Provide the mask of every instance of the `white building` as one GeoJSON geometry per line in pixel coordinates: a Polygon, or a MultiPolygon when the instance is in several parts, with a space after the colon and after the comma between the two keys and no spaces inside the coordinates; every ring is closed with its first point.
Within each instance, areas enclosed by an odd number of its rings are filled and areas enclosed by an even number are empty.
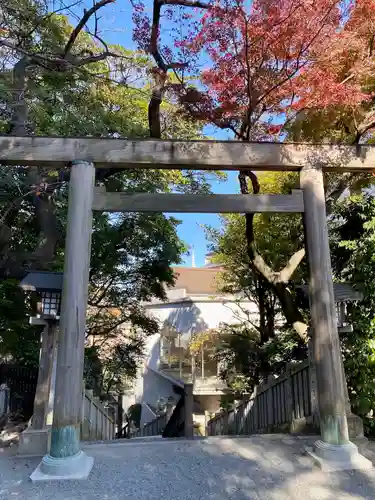
{"type": "Polygon", "coordinates": [[[247,316],[246,310],[252,315],[257,315],[257,307],[248,300],[241,300],[237,297],[219,294],[217,287],[217,279],[221,269],[217,266],[207,264],[203,267],[176,267],[174,270],[177,276],[176,284],[168,292],[167,302],[156,301],[144,305],[149,313],[160,322],[160,332],[147,338],[146,357],[135,384],[134,396],[135,402],[142,404],[142,414],[141,425],[155,417],[154,411],[160,400],[164,401],[169,398],[178,399],[173,389],[174,385],[181,386],[184,381],[194,382],[194,399],[196,403],[196,412],[202,414],[206,411],[213,412],[219,409],[221,396],[228,390],[224,382],[220,379],[218,364],[204,348],[193,356],[188,346],[194,334],[218,328],[222,323],[233,324],[244,320],[247,316]]]}

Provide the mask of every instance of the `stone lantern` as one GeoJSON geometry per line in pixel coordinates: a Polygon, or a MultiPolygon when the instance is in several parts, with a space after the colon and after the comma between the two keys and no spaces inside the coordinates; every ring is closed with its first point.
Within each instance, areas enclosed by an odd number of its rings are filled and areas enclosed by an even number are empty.
{"type": "Polygon", "coordinates": [[[48,321],[54,321],[58,322],[60,315],[61,297],[62,289],[63,273],[53,272],[32,271],[25,276],[21,282],[20,285],[23,290],[35,293],[38,295],[38,302],[37,315],[29,319],[31,324],[39,324],[43,325],[48,321]]]}
{"type": "Polygon", "coordinates": [[[47,452],[53,415],[54,388],[56,373],[56,369],[58,326],[60,317],[61,294],[62,290],[63,273],[30,271],[19,284],[24,291],[34,293],[38,296],[37,309],[36,315],[30,318],[30,324],[44,326],[41,337],[41,343],[38,379],[34,402],[33,416],[29,427],[20,435],[18,454],[37,454],[43,455],[47,452]]]}

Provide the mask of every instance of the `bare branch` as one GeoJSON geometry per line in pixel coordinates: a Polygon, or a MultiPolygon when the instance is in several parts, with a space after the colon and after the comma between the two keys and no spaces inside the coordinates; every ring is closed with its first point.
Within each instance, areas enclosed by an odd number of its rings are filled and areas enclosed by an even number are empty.
{"type": "Polygon", "coordinates": [[[357,128],[357,132],[355,140],[353,142],[354,144],[359,143],[360,140],[363,135],[371,129],[375,128],[375,111],[371,110],[366,116],[364,120],[355,128],[357,128]]]}
{"type": "Polygon", "coordinates": [[[154,71],[155,81],[155,85],[153,88],[148,110],[148,115],[150,136],[154,138],[161,138],[160,107],[164,96],[167,79],[167,74],[168,70],[182,69],[186,67],[186,63],[178,62],[167,63],[159,51],[158,42],[160,27],[160,19],[161,9],[163,5],[176,6],[180,6],[207,9],[210,5],[198,0],[154,0],[153,5],[153,11],[149,51],[155,62],[159,71],[154,71]]]}
{"type": "Polygon", "coordinates": [[[161,5],[172,5],[189,7],[196,8],[207,9],[211,7],[211,5],[200,1],[198,0],[163,0],[159,3],[161,3],[161,5]]]}
{"type": "Polygon", "coordinates": [[[105,60],[109,57],[116,57],[117,59],[118,55],[115,53],[106,51],[100,54],[94,55],[78,60],[71,64],[72,67],[77,67],[86,65],[105,60]]]}
{"type": "Polygon", "coordinates": [[[106,5],[115,1],[116,0],[100,0],[99,2],[94,4],[93,7],[86,11],[77,25],[72,32],[64,50],[64,56],[66,56],[71,50],[74,44],[76,39],[92,15],[93,15],[101,8],[106,5]]]}

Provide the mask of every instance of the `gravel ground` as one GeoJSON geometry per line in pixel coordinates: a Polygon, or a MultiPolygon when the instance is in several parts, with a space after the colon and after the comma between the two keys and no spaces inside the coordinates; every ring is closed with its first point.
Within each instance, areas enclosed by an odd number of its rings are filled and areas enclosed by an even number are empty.
{"type": "Polygon", "coordinates": [[[10,451],[0,454],[0,500],[114,500],[120,499],[149,500],[222,500],[226,499],[245,500],[320,500],[375,499],[375,470],[339,473],[323,473],[311,463],[311,459],[302,452],[304,442],[298,439],[285,436],[273,436],[267,435],[248,438],[211,438],[188,441],[178,440],[136,440],[111,444],[93,444],[84,446],[85,452],[95,458],[95,465],[87,481],[55,482],[34,484],[29,481],[29,475],[39,463],[40,458],[18,458],[10,455],[10,451]]]}

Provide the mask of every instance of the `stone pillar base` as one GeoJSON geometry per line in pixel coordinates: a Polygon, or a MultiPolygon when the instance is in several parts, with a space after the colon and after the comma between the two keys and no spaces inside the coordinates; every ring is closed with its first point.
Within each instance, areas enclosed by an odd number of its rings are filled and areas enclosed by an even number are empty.
{"type": "Polygon", "coordinates": [[[373,467],[372,462],[360,454],[356,445],[350,442],[342,445],[334,445],[318,440],[315,443],[313,448],[306,448],[307,453],[312,457],[315,462],[323,471],[328,472],[351,470],[365,470],[373,467]]]}
{"type": "Polygon", "coordinates": [[[18,455],[30,455],[43,456],[47,453],[49,449],[50,435],[48,428],[40,429],[36,430],[36,429],[29,428],[20,434],[19,442],[17,452],[18,455]]]}
{"type": "Polygon", "coordinates": [[[61,480],[68,480],[87,479],[93,466],[94,460],[93,458],[88,456],[80,450],[76,455],[63,458],[56,458],[49,455],[44,456],[42,461],[31,475],[30,479],[34,482],[61,480]]]}

